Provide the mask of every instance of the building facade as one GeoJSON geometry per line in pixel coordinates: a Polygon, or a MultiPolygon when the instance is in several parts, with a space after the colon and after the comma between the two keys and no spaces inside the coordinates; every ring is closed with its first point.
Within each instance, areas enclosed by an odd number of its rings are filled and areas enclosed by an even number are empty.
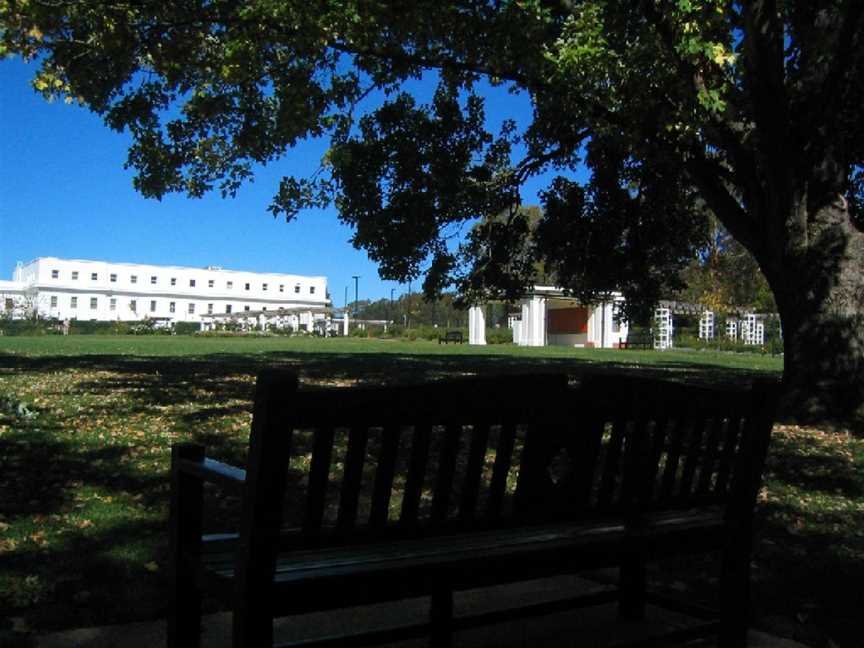
{"type": "Polygon", "coordinates": [[[308,309],[319,312],[329,306],[326,277],[227,270],[217,266],[197,268],[40,257],[26,264],[17,264],[12,281],[0,281],[0,314],[19,316],[36,313],[42,318],[102,321],[137,321],[152,319],[164,322],[201,322],[202,316],[283,309],[308,309]]]}

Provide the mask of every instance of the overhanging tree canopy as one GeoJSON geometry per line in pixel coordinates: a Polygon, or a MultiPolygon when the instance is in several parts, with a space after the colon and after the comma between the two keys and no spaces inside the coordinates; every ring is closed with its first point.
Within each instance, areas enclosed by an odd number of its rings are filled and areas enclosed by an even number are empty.
{"type": "MultiPolygon", "coordinates": [[[[342,219],[355,227],[354,243],[367,250],[388,278],[415,276],[427,264],[429,292],[457,278],[466,290],[477,287],[477,276],[492,277],[527,229],[517,223],[477,228],[469,247],[484,263],[461,277],[459,258],[446,243],[454,225],[516,207],[519,183],[552,167],[566,171],[584,163],[593,171],[588,187],[560,177],[549,187],[532,254],[580,294],[617,285],[633,296],[650,295],[664,269],[680,267],[704,231],[703,210],[710,210],[757,259],[774,292],[786,335],[785,378],[801,413],[816,416],[853,416],[864,401],[864,237],[859,209],[862,153],[862,3],[848,0],[734,2],[727,0],[522,0],[491,2],[248,1],[103,3],[0,1],[3,50],[43,59],[34,86],[43,93],[77,99],[101,114],[113,129],[128,129],[134,139],[129,156],[138,189],[149,197],[180,190],[194,196],[215,188],[231,195],[251,175],[253,162],[272,162],[303,137],[328,136],[333,144],[322,173],[314,178],[285,178],[271,208],[290,217],[301,207],[335,201],[342,219]],[[483,98],[473,90],[481,77],[528,93],[534,118],[521,132],[510,121],[495,135],[484,131],[483,98]],[[428,68],[438,70],[441,84],[430,106],[420,105],[402,88],[428,68]],[[383,104],[362,116],[357,113],[365,98],[382,89],[388,93],[383,104]],[[605,274],[627,265],[616,282],[605,274]],[[516,144],[526,155],[513,160],[516,144]]],[[[521,272],[506,276],[509,289],[528,279],[521,272]]]]}

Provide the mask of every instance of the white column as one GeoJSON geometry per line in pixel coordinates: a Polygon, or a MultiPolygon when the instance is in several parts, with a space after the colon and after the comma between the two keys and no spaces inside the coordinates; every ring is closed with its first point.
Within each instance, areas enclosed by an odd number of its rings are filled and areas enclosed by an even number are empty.
{"type": "Polygon", "coordinates": [[[529,316],[529,303],[526,301],[521,304],[521,315],[519,331],[519,337],[518,344],[521,346],[529,346],[529,331],[530,327],[529,316]]]}
{"type": "Polygon", "coordinates": [[[476,345],[486,345],[485,330],[485,306],[475,305],[469,308],[469,344],[476,345]]]}
{"type": "Polygon", "coordinates": [[[349,332],[349,317],[347,312],[343,312],[343,316],[342,329],[343,327],[342,336],[348,336],[349,332]]]}
{"type": "Polygon", "coordinates": [[[530,299],[528,306],[528,335],[527,346],[545,346],[546,340],[546,298],[535,296],[530,299]]]}

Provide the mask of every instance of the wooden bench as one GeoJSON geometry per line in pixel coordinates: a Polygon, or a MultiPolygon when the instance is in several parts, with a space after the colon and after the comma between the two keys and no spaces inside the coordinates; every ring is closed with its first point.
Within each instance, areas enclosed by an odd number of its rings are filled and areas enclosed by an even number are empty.
{"type": "Polygon", "coordinates": [[[448,331],[443,335],[439,336],[438,341],[439,344],[444,343],[450,343],[450,342],[462,344],[464,341],[463,333],[460,331],[453,330],[455,331],[448,331]]]}
{"type": "MultiPolygon", "coordinates": [[[[563,376],[518,376],[492,380],[477,379],[425,386],[298,391],[296,378],[272,373],[259,376],[246,472],[208,459],[199,445],[177,445],[172,450],[171,549],[171,600],[168,627],[168,647],[199,646],[201,596],[204,591],[233,609],[234,647],[273,645],[273,617],[421,596],[431,597],[429,623],[380,630],[301,645],[369,645],[429,635],[433,645],[448,645],[454,631],[524,615],[540,615],[571,606],[617,601],[622,615],[639,618],[647,601],[645,561],[665,555],[722,550],[721,617],[652,641],[667,642],[720,632],[722,646],[742,646],[746,627],[753,508],[770,433],[774,399],[772,388],[730,393],[627,380],[596,380],[578,390],[568,389],[563,376]],[[470,617],[454,616],[452,592],[607,566],[620,566],[620,588],[562,601],[540,602],[470,617]],[[202,482],[211,481],[243,494],[243,509],[238,533],[202,536],[202,482]]],[[[704,610],[679,605],[702,616],[704,610]]]]}
{"type": "Polygon", "coordinates": [[[620,341],[619,344],[619,349],[654,349],[654,339],[652,334],[648,333],[628,333],[627,338],[620,341]]]}

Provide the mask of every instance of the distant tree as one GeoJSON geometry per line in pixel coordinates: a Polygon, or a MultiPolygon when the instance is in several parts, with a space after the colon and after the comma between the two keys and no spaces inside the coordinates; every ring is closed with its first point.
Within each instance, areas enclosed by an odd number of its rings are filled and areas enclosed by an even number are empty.
{"type": "MultiPolygon", "coordinates": [[[[206,3],[142,2],[47,2],[0,1],[0,51],[40,59],[36,90],[85,104],[132,137],[128,164],[136,170],[135,185],[145,196],[159,197],[176,190],[196,197],[214,188],[230,196],[253,174],[253,164],[272,162],[303,137],[329,138],[332,145],[320,173],[311,178],[284,178],[272,203],[272,213],[292,216],[301,208],[336,203],[342,220],[354,228],[353,242],[378,263],[383,277],[402,280],[426,273],[424,291],[439,293],[467,272],[451,244],[462,224],[518,207],[520,184],[547,169],[562,170],[544,194],[544,222],[538,225],[538,255],[561,284],[579,294],[620,286],[634,305],[657,297],[658,285],[677,275],[667,270],[690,257],[708,209],[755,258],[772,288],[784,326],[787,399],[803,417],[864,415],[864,234],[860,209],[864,155],[864,3],[848,0],[785,2],[767,0],[560,0],[368,2],[364,0],[216,0],[206,3]],[[477,89],[480,78],[526,93],[533,105],[532,121],[521,131],[509,120],[496,135],[485,131],[484,101],[477,89]],[[422,106],[410,95],[411,83],[427,70],[436,70],[441,83],[431,103],[422,106]],[[571,172],[584,163],[593,171],[587,187],[574,184],[571,172]],[[517,144],[526,155],[513,160],[517,144]]],[[[489,249],[514,249],[518,227],[491,227],[489,249]]],[[[494,264],[507,260],[493,252],[483,274],[494,280],[494,264]]],[[[509,293],[521,282],[507,278],[509,293]]]]}
{"type": "Polygon", "coordinates": [[[702,304],[715,311],[728,311],[742,308],[763,313],[776,313],[776,304],[766,278],[750,252],[731,237],[722,225],[712,220],[712,232],[708,243],[681,273],[681,280],[687,286],[674,296],[684,301],[702,304]]]}

